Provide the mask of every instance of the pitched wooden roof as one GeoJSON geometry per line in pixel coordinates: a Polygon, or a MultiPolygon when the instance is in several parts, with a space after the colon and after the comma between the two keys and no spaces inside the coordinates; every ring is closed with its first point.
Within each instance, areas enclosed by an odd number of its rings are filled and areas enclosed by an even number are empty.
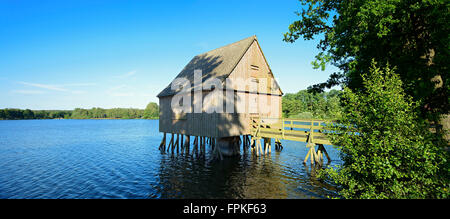
{"type": "MultiPolygon", "coordinates": [[[[210,51],[196,56],[192,59],[176,77],[174,80],[178,78],[184,78],[188,79],[191,83],[191,90],[194,90],[193,82],[194,80],[194,70],[202,70],[202,83],[211,78],[217,78],[223,81],[227,78],[232,71],[242,58],[253,42],[257,40],[256,36],[252,36],[242,40],[210,51]]],[[[176,94],[177,91],[171,89],[171,84],[170,84],[158,94],[158,97],[170,96],[176,94]]]]}

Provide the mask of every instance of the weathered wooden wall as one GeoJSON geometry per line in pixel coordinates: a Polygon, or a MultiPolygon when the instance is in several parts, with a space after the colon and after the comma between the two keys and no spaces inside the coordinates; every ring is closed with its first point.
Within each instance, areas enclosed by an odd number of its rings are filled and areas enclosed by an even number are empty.
{"type": "MultiPolygon", "coordinates": [[[[257,116],[275,118],[281,118],[281,107],[282,93],[277,84],[273,83],[274,79],[269,67],[256,41],[255,40],[235,68],[228,77],[234,90],[233,99],[235,104],[232,104],[233,112],[226,112],[226,101],[221,102],[216,98],[206,98],[213,92],[207,91],[202,91],[202,113],[194,113],[194,105],[196,100],[193,93],[186,94],[191,104],[190,113],[182,113],[176,112],[171,106],[173,96],[160,97],[159,101],[160,107],[160,119],[159,132],[176,133],[194,136],[221,137],[226,137],[244,135],[250,134],[249,120],[251,116],[257,116]],[[207,111],[220,105],[221,103],[223,112],[206,113],[207,111]],[[238,82],[246,81],[249,86],[239,86],[238,82]],[[257,89],[252,89],[253,85],[257,89]]],[[[223,91],[224,100],[230,101],[230,97],[226,97],[226,92],[223,91]]]]}

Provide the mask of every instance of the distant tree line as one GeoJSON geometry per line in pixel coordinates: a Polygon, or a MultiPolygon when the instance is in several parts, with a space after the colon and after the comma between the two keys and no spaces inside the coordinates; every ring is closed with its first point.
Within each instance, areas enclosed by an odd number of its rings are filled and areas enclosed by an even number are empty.
{"type": "Polygon", "coordinates": [[[312,93],[305,90],[301,90],[296,93],[288,93],[283,96],[282,103],[282,109],[283,117],[288,118],[311,119],[311,118],[320,119],[333,119],[337,118],[341,115],[342,109],[340,105],[340,96],[343,92],[336,90],[330,90],[329,92],[317,93],[312,93]]]}
{"type": "Polygon", "coordinates": [[[73,110],[47,110],[13,109],[9,108],[5,109],[0,109],[0,120],[10,120],[33,119],[157,119],[159,116],[159,108],[157,104],[152,102],[147,105],[146,109],[124,108],[117,108],[109,109],[97,108],[87,109],[77,108],[73,110]]]}

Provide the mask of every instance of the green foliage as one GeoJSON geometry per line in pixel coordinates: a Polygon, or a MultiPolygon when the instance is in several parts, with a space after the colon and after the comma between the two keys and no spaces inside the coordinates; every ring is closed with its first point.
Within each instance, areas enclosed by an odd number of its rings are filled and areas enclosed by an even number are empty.
{"type": "Polygon", "coordinates": [[[340,194],[345,198],[448,198],[449,178],[448,155],[443,149],[446,144],[441,141],[428,131],[429,127],[427,123],[420,118],[417,113],[417,104],[404,91],[399,76],[388,66],[382,70],[373,63],[369,75],[362,74],[363,89],[355,92],[348,88],[344,88],[343,99],[344,111],[338,125],[333,125],[333,131],[330,135],[331,142],[339,148],[344,164],[336,169],[330,169],[324,170],[341,188],[340,194]]]}
{"type": "Polygon", "coordinates": [[[105,109],[99,108],[85,109],[77,108],[73,110],[34,110],[25,109],[27,110],[15,109],[0,109],[0,120],[34,119],[139,119],[143,118],[148,119],[155,119],[159,117],[159,106],[155,103],[150,103],[145,110],[140,109],[128,108],[121,108],[105,109]]]}
{"type": "Polygon", "coordinates": [[[314,115],[312,113],[308,112],[302,112],[296,115],[294,115],[288,118],[306,119],[313,119],[314,117],[314,115]]]}
{"type": "Polygon", "coordinates": [[[147,119],[152,119],[159,118],[159,107],[156,103],[152,102],[150,102],[146,107],[146,109],[144,111],[144,118],[147,119]]]}
{"type": "Polygon", "coordinates": [[[362,75],[370,69],[372,59],[383,65],[389,63],[396,67],[406,93],[421,103],[422,117],[427,117],[435,120],[439,114],[449,113],[449,79],[448,75],[450,64],[449,59],[450,49],[450,1],[436,0],[424,0],[420,1],[410,0],[301,0],[301,10],[296,14],[301,18],[289,25],[289,30],[284,36],[284,41],[292,43],[301,37],[307,41],[319,36],[320,40],[317,46],[321,50],[313,64],[314,68],[324,68],[327,63],[337,66],[341,71],[331,75],[327,82],[314,85],[310,89],[314,91],[321,91],[336,85],[345,85],[353,90],[364,89],[362,75]],[[437,79],[441,79],[441,85],[436,87],[437,79]]]}
{"type": "Polygon", "coordinates": [[[23,118],[26,119],[32,119],[34,118],[34,114],[33,111],[29,110],[31,109],[25,109],[27,110],[23,111],[23,118]]]}
{"type": "Polygon", "coordinates": [[[287,94],[283,96],[282,104],[282,108],[283,116],[287,118],[291,118],[308,119],[312,118],[321,119],[333,119],[339,116],[341,111],[339,96],[341,92],[336,90],[332,90],[328,92],[320,93],[311,93],[304,90],[302,90],[294,94],[287,94]]]}

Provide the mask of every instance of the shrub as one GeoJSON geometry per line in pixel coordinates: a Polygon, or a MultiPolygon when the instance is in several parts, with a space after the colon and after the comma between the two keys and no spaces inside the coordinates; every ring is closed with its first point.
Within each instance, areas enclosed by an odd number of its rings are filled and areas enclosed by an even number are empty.
{"type": "Polygon", "coordinates": [[[364,87],[363,91],[355,92],[347,88],[344,89],[343,98],[344,111],[338,125],[333,126],[333,131],[330,135],[331,142],[339,148],[343,164],[335,168],[328,169],[324,172],[340,186],[340,194],[345,198],[447,198],[449,194],[448,187],[449,171],[447,159],[449,155],[443,149],[444,143],[435,139],[440,139],[430,132],[428,123],[420,119],[417,113],[417,108],[419,104],[412,101],[411,97],[407,96],[402,88],[402,83],[398,75],[387,65],[383,70],[376,67],[376,63],[372,61],[372,67],[369,74],[362,75],[364,87]]]}

